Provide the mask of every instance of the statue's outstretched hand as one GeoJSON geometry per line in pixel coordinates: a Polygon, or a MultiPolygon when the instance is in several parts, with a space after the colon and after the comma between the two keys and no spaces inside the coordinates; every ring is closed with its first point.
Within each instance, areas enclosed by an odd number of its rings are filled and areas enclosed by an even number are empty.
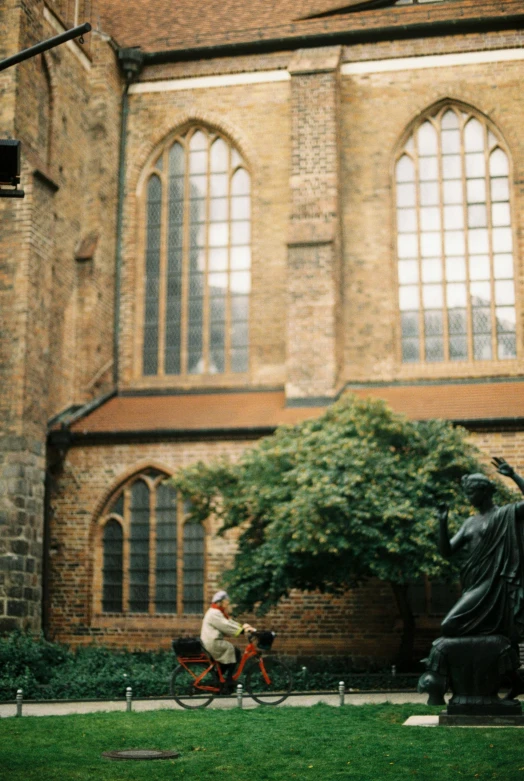
{"type": "Polygon", "coordinates": [[[440,522],[443,523],[447,522],[449,512],[449,508],[447,504],[443,503],[438,505],[437,510],[437,515],[440,522]]]}
{"type": "Polygon", "coordinates": [[[493,457],[491,463],[496,469],[498,473],[502,475],[510,478],[514,476],[514,469],[508,464],[504,458],[498,457],[493,457]]]}

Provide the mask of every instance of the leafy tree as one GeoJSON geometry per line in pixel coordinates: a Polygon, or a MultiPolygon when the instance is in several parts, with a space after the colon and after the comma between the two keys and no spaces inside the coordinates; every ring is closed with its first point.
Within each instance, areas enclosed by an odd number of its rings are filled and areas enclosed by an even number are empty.
{"type": "MultiPolygon", "coordinates": [[[[460,490],[460,479],[464,474],[483,471],[480,453],[468,440],[467,431],[442,420],[415,422],[390,410],[382,400],[363,399],[347,394],[318,418],[292,427],[283,427],[245,452],[235,464],[224,459],[210,464],[199,463],[183,470],[173,479],[176,485],[191,502],[193,519],[201,521],[213,514],[222,521],[221,533],[233,528],[239,528],[238,549],[233,568],[223,578],[239,609],[256,609],[261,615],[293,589],[340,593],[373,577],[390,582],[404,626],[399,662],[410,660],[415,627],[407,593],[409,584],[424,574],[430,577],[452,577],[451,565],[438,554],[436,508],[443,502],[451,507],[450,531],[473,511],[460,490]]],[[[503,501],[511,500],[512,494],[500,484],[503,501]]]]}

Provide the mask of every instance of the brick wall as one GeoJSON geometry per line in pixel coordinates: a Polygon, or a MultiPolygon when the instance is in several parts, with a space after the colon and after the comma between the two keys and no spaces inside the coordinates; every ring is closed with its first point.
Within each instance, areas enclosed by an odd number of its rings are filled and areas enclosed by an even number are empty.
{"type": "Polygon", "coordinates": [[[352,336],[345,341],[344,380],[349,381],[386,381],[412,379],[522,375],[524,350],[522,311],[517,320],[518,359],[504,362],[490,361],[407,364],[400,363],[394,208],[392,187],[394,156],[402,135],[413,120],[435,103],[445,98],[461,101],[475,108],[495,123],[508,145],[513,164],[513,218],[515,229],[515,282],[518,298],[523,294],[524,208],[522,180],[524,161],[524,144],[520,130],[524,117],[519,85],[524,71],[524,61],[445,66],[441,68],[346,75],[342,78],[341,133],[342,164],[341,197],[343,205],[344,259],[344,333],[352,336]]]}
{"type": "MultiPolygon", "coordinates": [[[[74,447],[68,452],[61,474],[57,477],[52,502],[52,525],[50,541],[50,579],[49,630],[54,639],[77,645],[95,641],[116,647],[141,648],[168,647],[171,637],[199,632],[201,616],[165,615],[134,616],[103,615],[94,609],[101,583],[101,573],[96,568],[95,532],[97,521],[112,492],[128,477],[150,465],[171,474],[195,461],[213,459],[221,455],[236,459],[244,448],[252,446],[250,441],[174,442],[146,444],[74,447]]],[[[266,617],[244,616],[258,626],[274,629],[278,635],[278,650],[289,655],[314,656],[322,653],[352,657],[356,663],[389,662],[394,658],[400,638],[401,624],[389,585],[374,581],[338,597],[294,592],[266,617]]],[[[206,535],[206,600],[221,586],[221,573],[231,565],[235,549],[235,532],[218,538],[216,523],[210,522],[206,535]]],[[[486,453],[486,464],[492,455],[502,455],[524,474],[524,432],[474,432],[470,438],[486,453]]],[[[418,621],[418,635],[416,653],[422,656],[438,633],[440,618],[421,617],[418,621]]]]}
{"type": "MultiPolygon", "coordinates": [[[[94,65],[74,48],[62,46],[1,73],[0,135],[11,135],[22,140],[24,200],[0,200],[0,378],[2,382],[0,409],[4,435],[0,443],[0,631],[24,625],[36,631],[40,628],[46,434],[48,418],[69,406],[84,401],[108,385],[108,378],[101,375],[99,387],[88,382],[112,356],[112,279],[114,258],[119,102],[118,74],[114,52],[100,36],[94,36],[93,48],[98,48],[98,61],[94,65]],[[90,273],[81,276],[75,258],[76,247],[95,225],[100,236],[95,257],[89,262],[90,273]]],[[[56,34],[57,30],[45,17],[42,0],[28,0],[24,3],[4,2],[0,13],[9,36],[2,38],[2,56],[7,56],[56,34]]]]}

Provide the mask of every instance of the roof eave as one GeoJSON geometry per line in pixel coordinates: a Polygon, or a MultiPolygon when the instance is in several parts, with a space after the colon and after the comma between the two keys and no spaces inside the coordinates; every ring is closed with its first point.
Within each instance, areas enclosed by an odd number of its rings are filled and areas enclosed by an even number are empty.
{"type": "Polygon", "coordinates": [[[450,19],[428,22],[363,29],[339,31],[264,39],[253,40],[177,49],[162,50],[151,52],[144,52],[144,65],[162,64],[168,62],[184,61],[241,55],[254,54],[340,44],[352,45],[394,40],[406,40],[418,38],[504,31],[510,29],[521,29],[524,25],[524,13],[496,16],[450,19]]]}

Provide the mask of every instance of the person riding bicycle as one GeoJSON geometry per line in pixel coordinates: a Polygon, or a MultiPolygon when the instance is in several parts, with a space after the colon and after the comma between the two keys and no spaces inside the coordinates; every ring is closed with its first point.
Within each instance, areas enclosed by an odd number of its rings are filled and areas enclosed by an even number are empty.
{"type": "Polygon", "coordinates": [[[231,618],[228,613],[230,603],[229,596],[226,591],[220,590],[213,595],[212,602],[203,619],[201,631],[201,642],[207,652],[218,662],[226,677],[226,689],[229,693],[233,687],[232,677],[236,666],[240,660],[242,654],[233,644],[224,639],[224,635],[238,637],[245,631],[257,631],[247,623],[241,624],[231,618]]]}

